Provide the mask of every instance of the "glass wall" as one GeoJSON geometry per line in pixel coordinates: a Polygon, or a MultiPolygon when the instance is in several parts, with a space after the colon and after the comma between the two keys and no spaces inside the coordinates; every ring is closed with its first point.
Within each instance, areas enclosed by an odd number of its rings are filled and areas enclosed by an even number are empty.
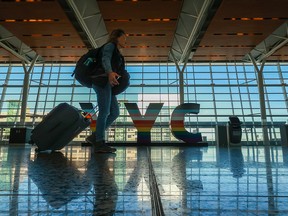
{"type": "MultiPolygon", "coordinates": [[[[214,143],[215,139],[215,126],[221,124],[227,124],[230,115],[236,115],[243,123],[242,128],[243,132],[242,141],[257,142],[262,140],[260,109],[257,81],[257,73],[252,64],[236,63],[226,63],[216,64],[208,63],[198,64],[188,63],[184,73],[184,97],[185,103],[200,103],[200,111],[198,115],[186,115],[185,119],[186,129],[191,132],[200,131],[205,140],[214,143]]],[[[171,133],[169,125],[171,112],[180,104],[179,87],[179,76],[175,64],[165,63],[153,64],[128,64],[127,68],[131,76],[131,86],[122,94],[118,96],[121,110],[121,115],[109,130],[107,136],[110,141],[135,141],[137,137],[137,132],[123,103],[137,103],[143,116],[149,103],[165,103],[152,129],[152,141],[168,142],[177,140],[171,133]]],[[[97,105],[95,93],[90,89],[80,86],[71,75],[75,65],[61,64],[41,64],[34,67],[30,75],[30,84],[26,116],[26,123],[33,126],[42,120],[47,113],[59,103],[66,102],[80,109],[79,102],[90,102],[97,105]]],[[[288,119],[287,111],[288,105],[287,95],[288,63],[266,63],[263,73],[266,109],[270,140],[276,141],[280,139],[279,125],[285,123],[288,119]]],[[[0,124],[4,127],[10,127],[19,122],[20,118],[24,73],[22,65],[1,64],[0,69],[0,124]]],[[[87,130],[75,140],[82,140],[86,136],[87,130]]]]}

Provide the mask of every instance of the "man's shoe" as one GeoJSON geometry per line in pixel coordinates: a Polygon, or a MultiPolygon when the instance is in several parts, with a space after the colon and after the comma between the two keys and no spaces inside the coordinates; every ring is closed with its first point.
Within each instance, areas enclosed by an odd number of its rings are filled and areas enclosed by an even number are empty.
{"type": "Polygon", "coordinates": [[[96,143],[95,136],[96,135],[92,134],[90,135],[85,139],[87,143],[88,143],[92,145],[94,145],[96,143]]]}
{"type": "Polygon", "coordinates": [[[95,142],[93,146],[93,152],[96,153],[114,153],[116,152],[116,148],[113,148],[105,144],[105,141],[97,141],[99,142],[95,142]]]}

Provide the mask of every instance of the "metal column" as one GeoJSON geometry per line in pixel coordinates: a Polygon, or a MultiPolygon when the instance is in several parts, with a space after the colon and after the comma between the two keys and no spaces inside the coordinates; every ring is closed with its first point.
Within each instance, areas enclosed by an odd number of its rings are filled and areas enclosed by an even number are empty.
{"type": "Polygon", "coordinates": [[[39,56],[40,55],[36,55],[32,62],[31,63],[28,70],[27,70],[24,62],[22,62],[22,63],[24,70],[24,74],[23,91],[21,107],[20,125],[24,125],[25,123],[26,114],[27,104],[28,95],[29,85],[30,73],[32,70],[39,56]]]}
{"type": "Polygon", "coordinates": [[[5,99],[7,88],[8,82],[10,78],[11,72],[12,67],[10,63],[9,66],[5,80],[5,83],[4,84],[2,93],[0,103],[0,113],[1,113],[4,101],[5,101],[5,99]]]}
{"type": "Polygon", "coordinates": [[[249,57],[255,68],[257,72],[257,81],[259,93],[260,109],[261,114],[261,118],[263,137],[263,141],[265,145],[267,144],[268,146],[269,137],[268,139],[267,121],[265,103],[264,93],[263,80],[263,69],[265,64],[265,60],[267,59],[263,59],[263,60],[261,63],[260,70],[258,67],[255,60],[249,52],[249,57]]]}
{"type": "Polygon", "coordinates": [[[184,71],[185,71],[188,60],[188,58],[186,58],[183,66],[181,70],[180,67],[173,53],[171,53],[171,57],[172,56],[178,72],[179,72],[179,86],[180,100],[180,104],[183,104],[184,102],[184,71]]]}

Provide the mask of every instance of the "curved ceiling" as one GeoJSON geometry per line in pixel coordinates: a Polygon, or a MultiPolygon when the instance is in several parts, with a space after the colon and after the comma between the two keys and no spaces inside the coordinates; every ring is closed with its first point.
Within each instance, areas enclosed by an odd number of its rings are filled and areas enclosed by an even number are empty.
{"type": "MultiPolygon", "coordinates": [[[[15,50],[21,54],[22,45],[29,47],[40,56],[46,62],[74,62],[92,46],[87,39],[87,35],[75,17],[72,10],[63,1],[49,0],[1,0],[0,5],[0,25],[10,34],[1,34],[0,43],[8,43],[10,49],[3,45],[0,49],[0,62],[20,62],[19,58],[11,50],[15,50]],[[17,47],[16,42],[8,42],[14,38],[20,41],[21,46],[17,47]]],[[[193,52],[188,61],[199,62],[205,62],[242,61],[245,55],[268,37],[280,26],[288,20],[288,0],[261,0],[261,5],[258,0],[218,0],[217,8],[206,12],[211,15],[206,17],[201,28],[194,38],[195,43],[189,46],[189,51],[193,52]]],[[[110,32],[117,27],[125,30],[128,36],[127,41],[127,48],[123,49],[123,53],[127,62],[170,62],[169,55],[176,37],[177,28],[183,20],[179,19],[186,1],[178,0],[97,0],[96,3],[104,22],[103,30],[110,32]]],[[[267,61],[288,61],[288,48],[286,43],[269,57],[267,61]]],[[[98,25],[94,23],[96,31],[98,25]]],[[[287,32],[283,37],[287,39],[287,32]]]]}

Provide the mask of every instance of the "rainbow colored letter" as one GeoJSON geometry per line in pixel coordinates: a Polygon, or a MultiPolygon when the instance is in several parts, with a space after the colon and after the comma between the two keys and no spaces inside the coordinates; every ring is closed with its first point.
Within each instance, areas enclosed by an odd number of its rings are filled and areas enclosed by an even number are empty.
{"type": "Polygon", "coordinates": [[[172,133],[177,139],[182,140],[187,143],[194,143],[201,142],[202,138],[201,133],[191,133],[186,130],[184,126],[184,122],[185,114],[189,113],[198,114],[200,109],[200,104],[194,103],[185,103],[176,107],[173,112],[171,116],[171,121],[170,123],[171,127],[171,131],[172,133]]]}
{"type": "MultiPolygon", "coordinates": [[[[137,130],[137,143],[141,143],[141,144],[145,143],[147,144],[151,143],[151,130],[160,111],[163,106],[163,103],[150,103],[148,107],[144,116],[142,116],[136,103],[124,103],[137,130]]],[[[170,122],[172,134],[178,139],[183,141],[187,143],[194,143],[201,142],[202,138],[201,133],[191,133],[186,130],[184,126],[184,119],[186,114],[189,113],[198,114],[200,109],[200,104],[194,103],[185,103],[176,107],[173,112],[171,116],[171,122],[170,122]]]]}
{"type": "Polygon", "coordinates": [[[154,124],[157,117],[164,103],[150,103],[147,109],[144,117],[142,116],[136,103],[124,103],[131,117],[134,124],[138,131],[137,134],[137,143],[151,143],[151,129],[154,124]]]}

